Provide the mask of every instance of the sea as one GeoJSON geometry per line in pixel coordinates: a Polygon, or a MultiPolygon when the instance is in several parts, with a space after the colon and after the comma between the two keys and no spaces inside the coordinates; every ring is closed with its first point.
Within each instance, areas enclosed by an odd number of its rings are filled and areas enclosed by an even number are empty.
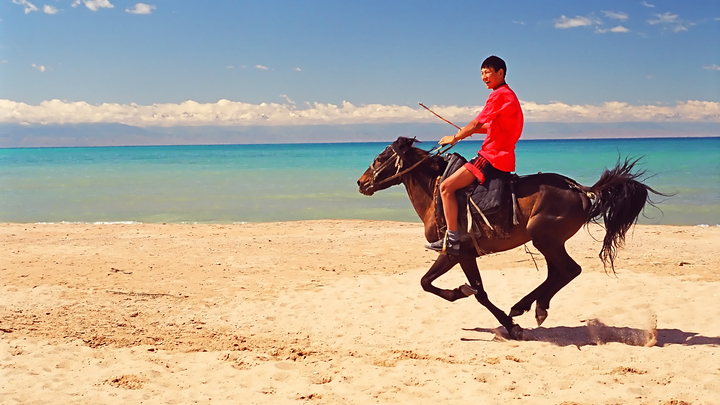
{"type": "MultiPolygon", "coordinates": [[[[0,222],[27,223],[248,223],[326,219],[358,219],[420,222],[402,185],[396,186],[369,197],[359,194],[356,181],[389,142],[363,143],[105,147],[0,149],[0,222]]],[[[720,226],[720,137],[694,138],[593,139],[557,140],[520,140],[516,148],[517,164],[516,173],[556,172],[572,178],[585,185],[595,184],[604,168],[612,168],[619,159],[640,158],[639,168],[646,172],[645,183],[668,197],[654,196],[655,206],[647,205],[638,223],[676,225],[720,226]]],[[[481,145],[481,141],[464,140],[451,150],[471,159],[481,145]]],[[[436,145],[427,141],[417,145],[429,151],[436,145]]]]}

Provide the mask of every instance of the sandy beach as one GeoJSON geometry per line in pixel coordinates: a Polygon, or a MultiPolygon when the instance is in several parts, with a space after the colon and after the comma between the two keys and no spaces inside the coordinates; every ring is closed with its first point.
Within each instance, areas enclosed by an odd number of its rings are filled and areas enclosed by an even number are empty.
{"type": "MultiPolygon", "coordinates": [[[[601,234],[599,227],[584,229],[568,242],[568,250],[584,271],[552,300],[548,320],[538,328],[531,312],[515,319],[526,331],[524,341],[506,340],[494,317],[472,297],[451,303],[423,291],[419,281],[437,255],[423,249],[422,224],[378,221],[316,221],[220,225],[162,224],[0,224],[0,339],[0,404],[274,404],[297,403],[336,404],[404,403],[557,404],[720,404],[720,227],[636,226],[616,262],[616,274],[606,273],[598,256],[601,234]]],[[[542,256],[532,256],[523,247],[478,259],[489,298],[504,311],[543,281],[547,271],[542,256]]],[[[458,266],[435,283],[442,288],[454,288],[466,282],[458,266]]]]}

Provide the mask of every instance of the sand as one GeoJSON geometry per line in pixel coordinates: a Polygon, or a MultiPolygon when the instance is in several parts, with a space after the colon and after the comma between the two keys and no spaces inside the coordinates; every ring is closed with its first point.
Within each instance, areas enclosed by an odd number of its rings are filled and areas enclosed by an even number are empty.
{"type": "MultiPolygon", "coordinates": [[[[720,227],[636,226],[616,262],[616,274],[606,273],[598,257],[600,228],[581,230],[568,244],[569,253],[581,264],[584,272],[553,299],[546,323],[537,328],[532,312],[515,319],[526,330],[524,341],[507,340],[496,319],[472,297],[451,303],[421,290],[420,279],[437,255],[424,249],[421,224],[345,220],[223,225],[103,224],[0,224],[0,404],[372,404],[377,403],[584,404],[720,404],[720,227]]],[[[545,278],[545,262],[520,248],[478,259],[489,299],[506,311],[545,278]]],[[[442,288],[454,288],[466,282],[458,267],[435,282],[442,288]]]]}

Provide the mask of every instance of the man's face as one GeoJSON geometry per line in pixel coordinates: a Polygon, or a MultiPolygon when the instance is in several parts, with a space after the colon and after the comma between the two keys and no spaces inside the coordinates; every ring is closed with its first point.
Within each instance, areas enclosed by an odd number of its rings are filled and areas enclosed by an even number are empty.
{"type": "Polygon", "coordinates": [[[494,89],[500,85],[504,82],[504,72],[502,68],[497,72],[492,68],[482,68],[481,71],[483,81],[486,85],[488,89],[494,89]]]}

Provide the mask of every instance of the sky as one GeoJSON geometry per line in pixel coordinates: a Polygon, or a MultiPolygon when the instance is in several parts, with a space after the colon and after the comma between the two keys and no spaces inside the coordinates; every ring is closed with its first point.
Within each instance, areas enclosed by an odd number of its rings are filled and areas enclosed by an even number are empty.
{"type": "Polygon", "coordinates": [[[475,116],[490,94],[480,79],[480,65],[487,56],[498,55],[508,63],[507,82],[520,98],[527,122],[720,122],[720,0],[666,1],[645,0],[591,1],[402,1],[272,0],[250,1],[204,1],[150,0],[146,3],[115,0],[0,0],[0,123],[42,124],[117,123],[139,126],[357,124],[367,123],[438,122],[436,118],[417,105],[421,102],[447,118],[463,124],[475,116]]]}

